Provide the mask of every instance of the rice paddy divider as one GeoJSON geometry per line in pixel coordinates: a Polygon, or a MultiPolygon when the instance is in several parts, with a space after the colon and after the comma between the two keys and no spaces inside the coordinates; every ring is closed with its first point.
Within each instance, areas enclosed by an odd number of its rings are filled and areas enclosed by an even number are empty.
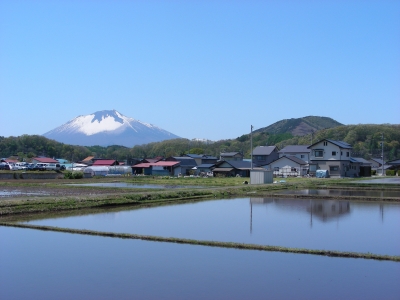
{"type": "Polygon", "coordinates": [[[19,228],[32,229],[44,231],[49,231],[76,234],[116,238],[127,239],[135,239],[148,241],[173,243],[194,245],[214,247],[239,249],[246,250],[268,251],[275,252],[282,252],[300,254],[307,254],[324,256],[346,258],[357,258],[400,262],[400,256],[394,256],[369,253],[349,252],[325,250],[318,250],[299,248],[294,248],[275,246],[238,243],[234,242],[230,242],[210,241],[168,237],[163,237],[143,235],[123,233],[106,232],[89,230],[64,228],[49,226],[27,224],[15,223],[10,223],[0,222],[0,226],[14,227],[19,228]]]}

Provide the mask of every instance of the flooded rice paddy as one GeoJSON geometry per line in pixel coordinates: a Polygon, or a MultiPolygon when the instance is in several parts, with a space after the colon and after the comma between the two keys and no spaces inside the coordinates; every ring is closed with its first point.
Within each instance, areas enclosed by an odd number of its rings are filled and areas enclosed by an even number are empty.
{"type": "MultiPolygon", "coordinates": [[[[223,299],[397,299],[400,294],[400,262],[286,253],[231,249],[93,236],[7,227],[0,227],[2,246],[0,250],[0,280],[2,284],[0,299],[223,299]]],[[[323,200],[323,194],[320,199],[253,198],[217,199],[147,208],[116,208],[88,214],[40,219],[40,215],[22,221],[23,223],[100,231],[206,240],[223,241],[299,248],[362,252],[392,255],[400,255],[400,203],[350,201],[346,200],[323,200]]]]}
{"type": "Polygon", "coordinates": [[[392,203],[350,202],[351,201],[271,198],[239,198],[235,199],[223,199],[157,207],[117,211],[49,219],[26,221],[30,224],[99,231],[125,233],[156,236],[243,243],[313,249],[319,249],[371,253],[393,255],[400,255],[400,246],[398,237],[400,236],[400,203],[392,203]]]}
{"type": "Polygon", "coordinates": [[[400,197],[400,190],[396,191],[397,190],[353,190],[331,189],[302,189],[298,190],[284,190],[276,192],[277,194],[300,195],[305,195],[328,196],[362,196],[371,198],[376,197],[376,198],[391,197],[400,197]]]}

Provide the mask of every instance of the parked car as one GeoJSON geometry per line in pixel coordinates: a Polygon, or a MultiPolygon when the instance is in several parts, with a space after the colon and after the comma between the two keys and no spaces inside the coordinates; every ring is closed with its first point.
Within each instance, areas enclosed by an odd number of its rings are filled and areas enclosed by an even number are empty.
{"type": "Polygon", "coordinates": [[[32,163],[31,163],[27,165],[27,169],[28,171],[32,171],[37,170],[36,165],[32,163]]]}
{"type": "Polygon", "coordinates": [[[46,170],[53,170],[55,171],[60,170],[60,164],[56,163],[58,164],[54,163],[47,163],[45,167],[46,170]]]}
{"type": "Polygon", "coordinates": [[[15,163],[15,167],[19,170],[25,170],[27,169],[26,164],[27,163],[15,163]]]}
{"type": "Polygon", "coordinates": [[[7,164],[4,163],[0,163],[0,170],[4,170],[5,169],[5,165],[7,164]]]}
{"type": "Polygon", "coordinates": [[[45,171],[46,169],[46,163],[37,163],[36,165],[36,169],[40,171],[45,171]]]}

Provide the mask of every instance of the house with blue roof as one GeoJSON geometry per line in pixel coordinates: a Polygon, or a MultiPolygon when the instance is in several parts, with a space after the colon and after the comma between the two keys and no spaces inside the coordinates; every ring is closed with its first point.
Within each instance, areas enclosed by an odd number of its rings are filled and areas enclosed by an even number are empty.
{"type": "Polygon", "coordinates": [[[323,139],[309,146],[310,152],[310,159],[312,166],[310,163],[310,173],[311,173],[317,170],[311,170],[311,167],[321,170],[328,170],[331,177],[358,177],[360,173],[360,167],[362,163],[356,160],[351,157],[352,146],[346,142],[327,139],[323,139]]]}

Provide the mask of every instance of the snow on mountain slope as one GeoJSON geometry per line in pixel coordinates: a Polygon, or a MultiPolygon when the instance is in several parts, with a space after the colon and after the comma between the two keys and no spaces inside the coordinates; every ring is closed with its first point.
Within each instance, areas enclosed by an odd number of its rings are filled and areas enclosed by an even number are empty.
{"type": "Polygon", "coordinates": [[[142,122],[125,116],[115,110],[99,111],[89,115],[79,116],[68,122],[44,134],[45,137],[61,142],[69,144],[82,145],[86,146],[97,145],[105,146],[112,145],[123,145],[129,147],[139,144],[143,144],[151,142],[155,142],[179,137],[154,125],[142,122]]]}

